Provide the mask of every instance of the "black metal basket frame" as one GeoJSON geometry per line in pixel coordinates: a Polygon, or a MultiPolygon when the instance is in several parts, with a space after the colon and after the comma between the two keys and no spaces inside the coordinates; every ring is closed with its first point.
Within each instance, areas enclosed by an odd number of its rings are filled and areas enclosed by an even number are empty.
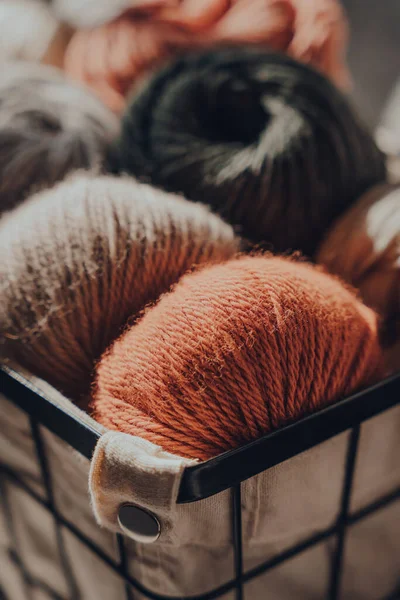
{"type": "MultiPolygon", "coordinates": [[[[400,404],[400,372],[365,391],[356,394],[295,423],[236,450],[230,451],[210,460],[186,469],[183,474],[177,503],[195,502],[227,489],[231,489],[232,525],[234,556],[234,578],[210,592],[180,600],[213,600],[235,590],[236,600],[245,600],[245,583],[330,538],[335,541],[326,596],[326,600],[339,600],[346,534],[349,528],[376,512],[400,500],[400,486],[371,504],[355,512],[349,511],[361,423],[395,406],[400,404]],[[307,450],[347,430],[351,430],[348,445],[340,507],[336,521],[331,527],[317,533],[245,573],[243,563],[241,496],[241,482],[307,450]]],[[[44,426],[86,457],[90,459],[100,434],[76,417],[62,410],[16,371],[3,367],[0,371],[0,387],[3,394],[29,416],[31,432],[46,493],[45,500],[13,471],[0,463],[0,490],[8,525],[10,538],[14,541],[9,554],[21,572],[28,598],[33,587],[40,587],[53,600],[82,600],[63,541],[62,531],[66,529],[124,581],[127,600],[135,600],[135,590],[150,600],[169,600],[168,596],[157,594],[146,588],[129,574],[124,537],[116,534],[119,559],[116,563],[103,550],[60,514],[55,503],[51,476],[40,427],[44,426]],[[4,479],[16,485],[53,515],[60,560],[69,590],[68,599],[62,598],[42,582],[34,578],[24,566],[15,533],[12,510],[8,503],[4,479]]],[[[400,578],[397,588],[383,600],[400,600],[400,578]]]]}

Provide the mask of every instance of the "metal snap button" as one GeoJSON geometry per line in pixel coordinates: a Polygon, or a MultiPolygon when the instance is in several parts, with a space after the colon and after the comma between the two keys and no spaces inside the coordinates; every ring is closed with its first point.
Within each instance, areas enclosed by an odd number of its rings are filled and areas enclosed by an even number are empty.
{"type": "Polygon", "coordinates": [[[125,534],[134,540],[143,543],[153,543],[159,538],[161,531],[160,523],[155,515],[143,508],[132,504],[124,504],[119,508],[118,517],[118,522],[120,527],[125,534]]]}

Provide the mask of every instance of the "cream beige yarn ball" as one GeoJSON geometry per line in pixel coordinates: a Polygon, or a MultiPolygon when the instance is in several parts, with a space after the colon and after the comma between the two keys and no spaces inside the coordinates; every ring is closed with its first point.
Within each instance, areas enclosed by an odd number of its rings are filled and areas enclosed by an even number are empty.
{"type": "Polygon", "coordinates": [[[39,62],[43,60],[51,43],[59,28],[60,24],[50,9],[45,3],[34,0],[0,0],[0,62],[6,60],[22,60],[39,62]]]}
{"type": "Polygon", "coordinates": [[[128,320],[131,324],[146,305],[153,302],[186,272],[196,265],[221,262],[233,256],[239,247],[232,228],[201,205],[195,205],[180,197],[159,191],[130,179],[85,176],[81,175],[37,195],[4,217],[0,223],[0,348],[3,359],[11,358],[45,379],[72,398],[84,403],[90,388],[92,369],[104,350],[117,337],[128,320]]]}

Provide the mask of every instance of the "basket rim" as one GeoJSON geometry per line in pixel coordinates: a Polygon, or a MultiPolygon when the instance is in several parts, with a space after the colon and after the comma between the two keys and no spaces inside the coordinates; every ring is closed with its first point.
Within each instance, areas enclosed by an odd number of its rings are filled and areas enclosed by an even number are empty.
{"type": "MultiPolygon", "coordinates": [[[[214,495],[239,484],[247,479],[273,467],[342,433],[383,412],[400,404],[400,371],[371,387],[356,393],[296,422],[262,437],[240,448],[228,451],[207,461],[185,468],[182,476],[177,503],[191,503],[214,495]]],[[[70,414],[56,404],[24,376],[14,369],[0,365],[0,388],[4,396],[84,456],[90,460],[101,433],[79,418],[79,414],[70,414]]]]}

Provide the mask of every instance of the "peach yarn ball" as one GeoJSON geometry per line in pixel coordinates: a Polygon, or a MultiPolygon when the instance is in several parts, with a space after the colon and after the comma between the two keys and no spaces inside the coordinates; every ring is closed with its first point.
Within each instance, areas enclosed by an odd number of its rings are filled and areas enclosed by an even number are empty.
{"type": "Polygon", "coordinates": [[[99,362],[93,397],[94,417],[106,427],[144,438],[175,454],[190,458],[206,460],[227,450],[239,447],[376,381],[381,374],[381,351],[378,342],[376,316],[336,279],[306,264],[282,258],[264,257],[244,257],[185,276],[155,307],[148,310],[140,322],[125,332],[99,362]]]}
{"type": "Polygon", "coordinates": [[[65,58],[65,69],[71,76],[93,88],[108,106],[117,112],[123,109],[126,96],[134,82],[145,73],[156,68],[168,58],[191,51],[223,44],[252,44],[288,53],[292,57],[315,67],[341,87],[349,88],[350,78],[345,58],[348,35],[347,21],[340,3],[336,0],[185,0],[154,2],[147,0],[131,1],[130,9],[114,20],[99,27],[76,32],[68,47],[65,58]]]}
{"type": "Polygon", "coordinates": [[[120,333],[127,320],[132,319],[149,303],[154,301],[194,265],[219,262],[229,258],[236,252],[238,244],[232,228],[201,205],[195,205],[177,196],[167,194],[129,179],[102,177],[79,176],[33,198],[3,218],[0,224],[0,348],[2,357],[15,360],[77,401],[85,402],[95,362],[109,345],[120,333]]]}

